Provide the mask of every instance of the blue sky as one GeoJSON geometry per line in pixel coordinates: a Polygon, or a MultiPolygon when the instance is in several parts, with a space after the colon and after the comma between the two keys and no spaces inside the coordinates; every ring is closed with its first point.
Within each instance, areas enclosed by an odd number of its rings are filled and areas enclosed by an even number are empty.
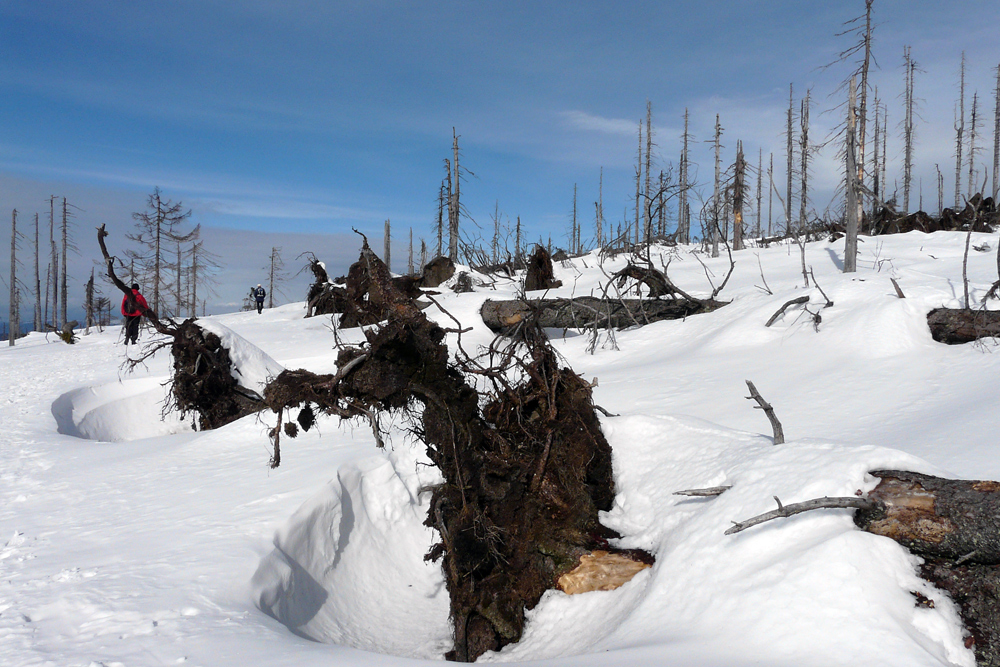
{"type": "MultiPolygon", "coordinates": [[[[496,205],[509,220],[519,215],[531,238],[565,239],[576,183],[582,218],[589,223],[603,166],[605,215],[611,224],[630,214],[637,123],[652,102],[659,168],[677,160],[683,111],[689,107],[700,179],[710,189],[712,158],[707,144],[717,112],[725,129],[723,162],[732,163],[738,138],[753,163],[759,150],[775,153],[776,179],[783,183],[784,117],[791,82],[797,102],[809,87],[813,90],[812,136],[821,142],[840,120],[834,91],[850,66],[819,70],[850,42],[835,36],[845,21],[863,12],[864,2],[506,2],[502,3],[369,1],[362,3],[252,0],[148,2],[0,0],[0,206],[4,243],[9,237],[9,209],[18,208],[22,222],[47,211],[47,195],[66,196],[81,209],[76,220],[79,255],[70,266],[79,292],[97,251],[90,229],[104,221],[124,246],[123,234],[153,186],[193,209],[192,220],[209,229],[225,264],[213,310],[227,310],[258,280],[272,245],[280,246],[293,273],[298,253],[311,249],[335,267],[345,267],[357,251],[352,226],[380,243],[384,219],[392,219],[395,237],[431,238],[438,189],[454,126],[461,137],[464,166],[474,173],[463,185],[463,198],[472,218],[485,228],[496,205]]],[[[936,208],[932,171],[938,162],[953,193],[953,118],[960,53],[967,52],[969,89],[981,95],[983,162],[992,157],[993,70],[1000,61],[1000,3],[963,0],[949,3],[876,0],[875,50],[880,68],[871,75],[890,113],[890,178],[902,170],[898,122],[902,117],[902,47],[908,43],[923,71],[918,74],[917,177],[924,180],[925,209],[936,208]]],[[[816,155],[812,204],[820,212],[829,205],[839,178],[833,146],[816,155]]],[[[286,288],[290,298],[302,299],[301,278],[286,288]]],[[[404,268],[401,246],[394,253],[394,269],[404,268]]],[[[5,251],[0,273],[10,273],[5,251]]]]}

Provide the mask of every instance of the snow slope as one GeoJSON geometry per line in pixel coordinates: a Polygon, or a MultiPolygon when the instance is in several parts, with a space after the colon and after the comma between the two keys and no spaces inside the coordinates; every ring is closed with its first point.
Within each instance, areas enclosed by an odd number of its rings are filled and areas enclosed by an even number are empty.
{"type": "MultiPolygon", "coordinates": [[[[851,665],[876,660],[887,665],[972,665],[955,608],[913,574],[915,559],[891,541],[858,532],[845,511],[816,511],[725,537],[729,523],[774,508],[773,495],[788,503],[824,495],[850,495],[875,485],[867,470],[891,466],[958,477],[1000,479],[994,406],[1000,368],[995,342],[949,347],[932,342],[924,318],[931,307],[961,305],[963,234],[913,234],[862,240],[858,274],[840,274],[844,242],[808,244],[806,260],[833,306],[823,310],[819,330],[796,308],[767,329],[763,323],[787,300],[808,293],[813,311],[824,301],[815,287],[803,288],[797,247],[781,246],[735,253],[736,271],[721,296],[733,302],[717,312],[605,335],[589,355],[589,335],[554,331],[556,347],[575,370],[598,381],[594,400],[616,415],[602,422],[614,450],[618,497],[603,521],[623,534],[622,546],[639,546],[656,553],[657,564],[617,591],[568,596],[551,590],[531,612],[524,640],[484,659],[562,665],[851,665]],[[745,399],[748,378],[775,407],[789,442],[775,448],[766,418],[745,399]],[[672,491],[726,483],[734,487],[716,499],[683,499],[672,491]],[[934,610],[915,606],[913,590],[937,601],[934,610]],[[896,278],[908,298],[896,298],[889,277],[896,278]]],[[[246,418],[213,432],[192,432],[189,421],[160,414],[170,363],[164,351],[130,375],[121,370],[126,351],[116,329],[84,336],[75,347],[35,334],[0,352],[0,449],[0,665],[401,665],[439,658],[448,645],[447,597],[438,568],[421,560],[435,534],[423,526],[427,495],[419,489],[436,478],[417,445],[396,432],[391,451],[378,452],[367,426],[320,419],[319,428],[285,443],[281,469],[267,469],[269,416],[246,418]]],[[[248,369],[241,379],[249,387],[284,367],[330,372],[335,368],[334,338],[327,318],[302,319],[302,303],[271,310],[207,318],[206,326],[235,342],[248,369]]],[[[474,330],[461,338],[470,351],[491,340],[476,313],[483,299],[510,296],[514,285],[496,284],[469,294],[436,296],[447,312],[474,330]]],[[[670,258],[670,278],[690,292],[705,294],[726,275],[726,257],[698,261],[684,248],[670,258]]],[[[589,294],[605,281],[597,255],[557,266],[561,296],[589,294]]],[[[974,299],[980,297],[996,277],[996,250],[969,257],[974,299]]],[[[338,331],[341,340],[360,341],[360,330],[338,331]]],[[[603,261],[605,273],[621,266],[622,258],[603,261]]],[[[996,237],[974,234],[974,242],[996,245],[996,237]]],[[[450,317],[431,308],[432,316],[453,326],[450,317]]]]}

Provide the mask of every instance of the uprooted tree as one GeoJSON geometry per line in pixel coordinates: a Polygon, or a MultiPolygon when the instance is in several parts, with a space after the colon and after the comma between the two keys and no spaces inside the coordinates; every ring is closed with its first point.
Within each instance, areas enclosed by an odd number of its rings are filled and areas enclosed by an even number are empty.
{"type": "Polygon", "coordinates": [[[533,608],[546,590],[554,587],[575,588],[580,569],[599,558],[626,580],[652,561],[648,553],[613,549],[607,542],[618,535],[598,522],[598,512],[610,509],[615,495],[610,448],[600,428],[588,383],[560,363],[537,323],[524,322],[516,339],[499,340],[478,360],[459,353],[454,360],[444,342],[447,331],[427,318],[365,243],[351,274],[363,278],[369,302],[377,303],[387,316],[383,325],[366,331],[366,344],[340,350],[336,375],[320,375],[304,370],[287,370],[267,385],[264,401],[279,417],[271,435],[274,449],[272,465],[280,465],[280,438],[310,428],[318,413],[369,420],[381,444],[380,413],[404,414],[412,432],[425,444],[429,458],[440,470],[444,481],[433,488],[425,524],[438,530],[440,540],[426,556],[441,561],[451,601],[454,647],[446,658],[471,662],[484,653],[521,639],[525,610],[533,608]]]}
{"type": "Polygon", "coordinates": [[[115,273],[115,257],[108,252],[105,239],[109,235],[102,224],[98,229],[98,240],[110,280],[124,295],[131,312],[140,311],[158,333],[165,335],[167,339],[153,343],[139,358],[127,360],[131,368],[143,362],[163,347],[170,347],[173,360],[173,372],[170,390],[171,407],[179,411],[181,415],[194,414],[198,419],[198,425],[202,430],[215,428],[263,409],[261,397],[240,386],[234,376],[232,361],[228,350],[217,335],[201,328],[196,322],[196,318],[189,318],[179,323],[170,318],[160,319],[155,310],[135,301],[131,290],[115,273]]]}

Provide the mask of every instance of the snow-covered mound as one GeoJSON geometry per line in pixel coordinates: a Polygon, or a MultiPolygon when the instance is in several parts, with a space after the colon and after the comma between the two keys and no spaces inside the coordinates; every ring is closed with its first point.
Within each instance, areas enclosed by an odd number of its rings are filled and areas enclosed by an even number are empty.
{"type": "Polygon", "coordinates": [[[252,582],[254,603],[298,634],[322,642],[342,644],[378,652],[434,659],[450,649],[449,600],[440,566],[423,561],[437,534],[421,524],[427,515],[429,493],[420,494],[421,487],[440,480],[435,470],[413,455],[415,450],[407,446],[385,456],[376,456],[340,467],[337,476],[300,508],[274,538],[275,549],[261,562],[252,582]]]}
{"type": "MultiPolygon", "coordinates": [[[[192,430],[192,418],[182,419],[179,413],[170,407],[169,376],[121,380],[96,386],[82,387],[61,395],[52,403],[52,413],[56,420],[59,433],[93,440],[109,442],[134,440],[172,434],[192,430]]],[[[232,375],[240,385],[261,395],[268,381],[285,369],[261,349],[221,323],[207,318],[198,320],[198,324],[203,330],[216,334],[229,351],[233,367],[232,375]]]]}
{"type": "MultiPolygon", "coordinates": [[[[653,550],[657,564],[616,591],[567,596],[553,590],[529,613],[524,638],[487,659],[607,667],[623,664],[827,667],[870,663],[895,667],[972,665],[953,606],[915,575],[915,560],[894,542],[855,530],[847,510],[814,511],[726,536],[728,525],[785,503],[870,489],[869,469],[887,466],[973,479],[1000,479],[995,407],[1000,367],[995,341],[951,347],[932,341],[924,318],[931,308],[963,306],[962,263],[965,235],[945,232],[861,239],[857,274],[842,274],[843,241],[808,243],[805,260],[834,306],[827,308],[817,286],[804,287],[798,247],[780,246],[735,252],[736,270],[720,297],[732,302],[715,312],[599,336],[591,355],[591,334],[556,337],[555,347],[575,371],[598,381],[593,398],[615,416],[601,420],[615,453],[616,507],[602,518],[625,536],[621,544],[653,550]],[[773,447],[766,418],[746,400],[748,378],[775,408],[789,442],[773,447]],[[713,500],[672,496],[677,489],[731,484],[733,488],[713,500]],[[767,328],[763,324],[784,302],[804,294],[821,323],[797,306],[767,328]],[[935,601],[934,609],[916,606],[913,590],[935,601]],[[907,298],[898,298],[889,279],[895,278],[907,298]]],[[[433,483],[434,471],[418,464],[419,444],[395,437],[391,454],[378,453],[368,427],[321,417],[316,428],[284,442],[281,468],[267,469],[273,415],[250,416],[215,431],[174,433],[158,415],[172,362],[166,349],[118,383],[124,348],[111,330],[82,337],[73,347],[36,334],[0,350],[0,645],[0,662],[13,665],[168,664],[236,665],[344,667],[361,663],[404,667],[438,657],[448,644],[448,601],[435,565],[421,561],[435,535],[422,525],[427,509],[419,485],[433,483]],[[98,447],[80,437],[119,441],[98,447]]],[[[333,373],[337,352],[327,318],[304,319],[302,304],[201,319],[235,351],[241,384],[256,391],[283,366],[333,373]]],[[[466,295],[443,289],[427,312],[449,329],[461,321],[463,350],[473,353],[493,340],[477,313],[483,300],[515,295],[516,285],[500,282],[466,295]]],[[[706,296],[728,271],[727,258],[691,257],[691,248],[655,251],[654,265],[670,259],[670,279],[695,296],[706,296]]],[[[625,260],[592,255],[556,264],[557,297],[596,293],[625,260]]],[[[997,277],[996,235],[973,234],[973,246],[994,248],[969,256],[970,293],[977,303],[997,277]]],[[[360,330],[339,330],[341,341],[363,341],[360,330]]]]}
{"type": "Polygon", "coordinates": [[[63,394],[52,403],[52,413],[56,420],[59,433],[87,439],[108,442],[133,440],[177,433],[191,429],[190,420],[182,420],[179,414],[169,409],[169,393],[168,376],[125,380],[93,387],[82,387],[63,394]]]}

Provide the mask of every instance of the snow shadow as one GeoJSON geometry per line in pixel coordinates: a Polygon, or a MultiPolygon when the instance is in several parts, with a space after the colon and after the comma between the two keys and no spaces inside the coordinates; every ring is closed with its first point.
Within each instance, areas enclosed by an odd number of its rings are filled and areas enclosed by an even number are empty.
{"type": "Polygon", "coordinates": [[[106,442],[128,441],[173,434],[192,430],[190,424],[181,420],[178,414],[170,412],[164,414],[163,408],[167,403],[169,387],[165,385],[165,378],[140,378],[90,387],[81,387],[61,395],[52,404],[51,409],[59,433],[85,439],[106,442]]]}
{"type": "Polygon", "coordinates": [[[335,478],[305,503],[274,536],[274,549],[262,559],[251,583],[251,600],[263,612],[285,625],[293,634],[320,642],[346,645],[365,650],[416,658],[435,659],[451,648],[451,627],[448,621],[449,600],[439,565],[422,560],[435,538],[435,532],[423,525],[430,493],[420,494],[420,487],[438,480],[425,465],[418,472],[415,454],[406,446],[396,451],[342,466],[335,478]]]}

